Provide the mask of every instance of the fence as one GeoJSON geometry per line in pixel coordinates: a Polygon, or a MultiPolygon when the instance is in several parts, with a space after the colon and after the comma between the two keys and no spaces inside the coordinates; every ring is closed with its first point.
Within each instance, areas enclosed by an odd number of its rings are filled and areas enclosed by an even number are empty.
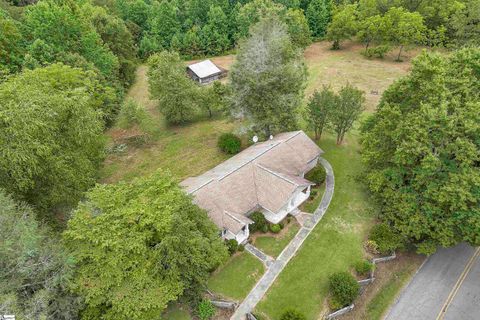
{"type": "MultiPolygon", "coordinates": [[[[329,314],[325,317],[326,320],[335,319],[338,317],[343,315],[353,310],[354,308],[354,304],[353,304],[341,309],[329,314]]],[[[357,281],[361,285],[361,289],[360,294],[362,294],[366,286],[371,283],[375,281],[374,272],[375,268],[372,268],[372,270],[370,273],[369,278],[362,280],[357,281]]],[[[383,257],[379,258],[376,258],[372,259],[372,264],[375,266],[377,263],[384,262],[392,260],[396,258],[396,256],[395,252],[390,256],[383,257]]],[[[254,320],[252,319],[251,319],[247,317],[248,320],[254,320]]]]}

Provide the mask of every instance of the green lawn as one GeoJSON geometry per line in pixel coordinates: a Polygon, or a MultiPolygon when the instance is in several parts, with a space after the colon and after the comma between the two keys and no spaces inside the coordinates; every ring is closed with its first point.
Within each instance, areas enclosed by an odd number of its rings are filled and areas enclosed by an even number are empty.
{"type": "Polygon", "coordinates": [[[211,291],[224,297],[240,301],[245,297],[264,273],[264,266],[260,261],[247,252],[241,252],[231,258],[212,275],[208,282],[208,286],[211,291]]]}
{"type": "Polygon", "coordinates": [[[389,307],[405,285],[416,271],[419,266],[415,264],[409,266],[405,269],[398,272],[392,274],[391,278],[389,280],[380,290],[367,305],[367,318],[370,320],[380,320],[389,307]]]}
{"type": "Polygon", "coordinates": [[[267,254],[271,256],[276,258],[288,244],[298,231],[300,227],[296,221],[291,221],[288,226],[286,226],[287,230],[281,232],[281,234],[276,237],[270,235],[266,235],[258,236],[255,240],[254,245],[260,249],[267,254]]]}
{"type": "Polygon", "coordinates": [[[296,308],[306,315],[307,319],[317,319],[324,305],[324,300],[327,295],[328,287],[328,276],[334,272],[348,270],[354,261],[360,260],[363,256],[362,243],[367,230],[373,220],[371,206],[367,194],[362,185],[355,177],[361,172],[362,168],[356,136],[349,135],[343,146],[336,146],[334,137],[328,134],[324,136],[319,144],[325,152],[324,156],[332,165],[335,176],[335,193],[329,208],[321,221],[306,240],[302,247],[279,276],[264,298],[257,307],[256,311],[265,315],[272,319],[279,319],[283,311],[288,308],[296,308]]]}

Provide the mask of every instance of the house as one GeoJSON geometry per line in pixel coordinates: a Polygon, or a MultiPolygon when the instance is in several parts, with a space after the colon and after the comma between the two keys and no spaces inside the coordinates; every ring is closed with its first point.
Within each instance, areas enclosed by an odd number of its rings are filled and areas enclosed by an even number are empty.
{"type": "Polygon", "coordinates": [[[255,211],[260,211],[270,223],[279,223],[291,212],[297,210],[298,206],[308,199],[312,183],[304,178],[305,173],[309,171],[317,165],[318,159],[323,152],[303,131],[294,131],[280,134],[267,141],[255,144],[210,170],[201,175],[184,180],[181,184],[188,194],[192,195],[195,203],[206,210],[210,218],[220,229],[222,237],[226,239],[235,239],[240,243],[246,241],[249,236],[249,224],[254,223],[248,216],[255,211]]]}
{"type": "Polygon", "coordinates": [[[226,70],[222,69],[218,67],[210,60],[205,60],[200,62],[192,64],[187,67],[187,74],[195,81],[201,84],[206,84],[219,79],[226,75],[226,70]]]}

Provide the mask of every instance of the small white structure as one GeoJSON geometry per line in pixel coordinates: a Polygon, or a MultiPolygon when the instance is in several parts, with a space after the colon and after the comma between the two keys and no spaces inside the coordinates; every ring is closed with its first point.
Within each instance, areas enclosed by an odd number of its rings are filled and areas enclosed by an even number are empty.
{"type": "Polygon", "coordinates": [[[192,64],[187,67],[187,72],[190,77],[195,81],[201,84],[206,84],[215,80],[219,79],[225,75],[225,71],[216,66],[211,60],[205,60],[200,62],[192,64]]]}
{"type": "Polygon", "coordinates": [[[264,142],[257,143],[253,145],[219,165],[199,176],[186,179],[181,184],[185,189],[187,193],[193,195],[195,203],[206,210],[210,218],[220,229],[222,237],[228,239],[236,239],[239,244],[245,242],[249,236],[249,224],[254,223],[248,216],[255,211],[260,211],[270,223],[278,223],[309,198],[312,183],[304,178],[305,173],[309,171],[317,165],[318,159],[323,152],[303,131],[294,131],[280,134],[264,142]]]}

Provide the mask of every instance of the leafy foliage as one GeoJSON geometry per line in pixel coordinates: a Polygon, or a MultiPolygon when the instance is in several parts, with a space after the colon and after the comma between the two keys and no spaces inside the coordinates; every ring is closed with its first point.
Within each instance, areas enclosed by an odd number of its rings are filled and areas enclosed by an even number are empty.
{"type": "Polygon", "coordinates": [[[352,304],[359,294],[360,286],[357,281],[350,273],[346,272],[340,272],[332,274],[329,278],[329,286],[331,297],[331,304],[334,309],[339,309],[348,305],[352,304]]]}
{"type": "Polygon", "coordinates": [[[233,255],[237,250],[239,246],[238,242],[234,239],[229,239],[225,241],[226,246],[228,251],[230,255],[233,255]]]}
{"type": "Polygon", "coordinates": [[[315,183],[316,185],[320,185],[324,182],[326,178],[326,174],[325,169],[322,165],[317,165],[305,175],[305,178],[310,181],[315,183]]]}
{"type": "Polygon", "coordinates": [[[333,42],[332,47],[335,50],[340,49],[340,42],[343,40],[347,40],[354,36],[357,32],[358,28],[358,23],[356,13],[357,4],[348,4],[338,8],[333,15],[331,24],[329,25],[327,30],[326,39],[333,42]]]}
{"type": "Polygon", "coordinates": [[[396,232],[391,227],[384,223],[382,223],[374,226],[370,232],[369,236],[369,240],[373,241],[377,244],[379,252],[382,254],[392,254],[394,251],[403,246],[402,239],[400,235],[396,232]]]}
{"type": "Polygon", "coordinates": [[[303,314],[296,310],[292,309],[284,312],[281,317],[280,320],[306,320],[306,318],[303,314]]]}
{"type": "Polygon", "coordinates": [[[267,221],[262,213],[258,211],[254,211],[249,217],[254,223],[249,225],[249,230],[253,233],[257,231],[261,231],[265,232],[268,231],[268,225],[267,221]],[[264,230],[267,229],[266,231],[264,230]]]}
{"type": "Polygon", "coordinates": [[[243,114],[252,120],[257,130],[262,131],[267,136],[275,132],[290,130],[297,126],[296,120],[293,116],[301,102],[306,76],[306,70],[300,51],[293,46],[286,30],[286,26],[275,17],[271,17],[260,21],[252,30],[252,36],[243,43],[230,73],[232,88],[233,113],[243,114]]]}
{"type": "Polygon", "coordinates": [[[206,320],[210,319],[214,316],[215,312],[215,308],[212,303],[208,300],[204,300],[200,302],[198,306],[198,316],[200,320],[206,320]]]}
{"type": "Polygon", "coordinates": [[[185,66],[177,53],[164,51],[150,57],[148,61],[149,66],[148,75],[149,88],[150,94],[154,99],[158,99],[158,107],[165,117],[168,122],[174,124],[184,123],[193,119],[199,108],[198,102],[202,99],[196,99],[199,97],[198,88],[193,81],[186,77],[185,66]]]}
{"type": "Polygon", "coordinates": [[[234,154],[238,153],[241,149],[241,139],[232,133],[224,133],[219,136],[218,141],[218,147],[224,152],[228,154],[234,154]]]}
{"type": "Polygon", "coordinates": [[[316,90],[309,100],[307,106],[306,113],[303,115],[308,124],[310,128],[314,130],[316,140],[320,139],[324,129],[327,125],[330,119],[332,113],[336,105],[337,99],[335,94],[328,86],[324,86],[320,92],[316,90]]]}
{"type": "Polygon", "coordinates": [[[82,71],[59,64],[24,72],[0,84],[0,148],[0,187],[7,189],[20,199],[24,200],[45,212],[53,208],[74,206],[85,190],[95,184],[96,172],[102,159],[104,143],[102,135],[103,125],[101,111],[97,109],[96,97],[93,93],[98,84],[82,71]]]}
{"type": "Polygon", "coordinates": [[[0,232],[2,236],[0,243],[0,314],[15,314],[18,319],[47,319],[63,320],[76,319],[82,303],[79,299],[69,293],[66,287],[66,282],[69,278],[72,270],[66,253],[63,249],[57,238],[53,233],[37,222],[33,210],[25,204],[16,202],[0,188],[0,232]]]}
{"type": "Polygon", "coordinates": [[[308,5],[308,7],[306,10],[306,15],[312,35],[316,38],[323,38],[326,34],[328,25],[331,21],[332,17],[332,9],[333,5],[331,0],[311,0],[308,5]]]}
{"type": "Polygon", "coordinates": [[[273,233],[279,233],[282,229],[281,225],[279,224],[271,224],[269,227],[270,231],[273,233]]]}
{"type": "Polygon", "coordinates": [[[382,209],[381,218],[425,253],[432,253],[438,244],[447,247],[465,241],[477,246],[480,242],[479,184],[480,186],[479,151],[480,122],[479,113],[480,75],[477,68],[480,63],[480,51],[476,49],[464,49],[447,56],[424,52],[414,60],[411,73],[391,86],[384,94],[376,113],[363,126],[363,157],[367,166],[367,184],[379,201],[382,209]]]}
{"type": "Polygon", "coordinates": [[[354,268],[357,274],[360,275],[364,276],[368,274],[373,270],[375,265],[369,261],[364,259],[358,261],[354,264],[354,268]]]}
{"type": "Polygon", "coordinates": [[[331,124],[334,130],[337,134],[337,144],[341,144],[343,142],[345,134],[352,128],[353,124],[358,118],[365,108],[365,99],[364,92],[348,84],[340,89],[336,101],[336,105],[331,115],[331,124]]]}
{"type": "Polygon", "coordinates": [[[76,260],[76,271],[72,288],[85,299],[86,307],[83,313],[85,318],[122,319],[143,319],[158,315],[164,310],[169,302],[184,294],[196,295],[204,284],[211,270],[217,266],[226,257],[226,249],[218,235],[218,231],[205,212],[192,203],[190,198],[181,190],[170,175],[158,172],[150,177],[135,180],[131,183],[121,183],[110,185],[98,185],[87,194],[87,201],[81,203],[73,215],[64,234],[66,243],[76,260]]]}

